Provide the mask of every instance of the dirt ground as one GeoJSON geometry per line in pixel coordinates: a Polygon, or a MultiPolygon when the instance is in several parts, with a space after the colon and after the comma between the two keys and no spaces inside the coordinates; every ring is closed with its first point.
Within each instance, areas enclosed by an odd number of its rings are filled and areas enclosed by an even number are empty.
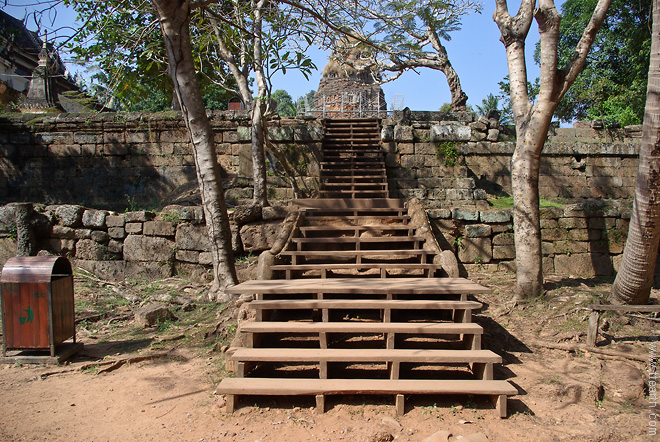
{"type": "MultiPolygon", "coordinates": [[[[483,346],[501,355],[504,363],[495,369],[495,379],[508,379],[520,392],[509,400],[509,418],[500,419],[489,401],[478,397],[412,397],[405,416],[395,416],[393,397],[330,397],[326,414],[315,414],[312,398],[246,398],[234,414],[226,414],[223,398],[213,391],[226,372],[224,354],[236,330],[236,306],[206,304],[201,300],[205,286],[185,278],[117,284],[96,280],[93,275],[77,272],[75,282],[77,330],[85,349],[64,365],[8,364],[0,367],[0,440],[7,441],[353,441],[612,441],[643,441],[659,439],[648,432],[656,424],[648,388],[649,351],[660,334],[658,323],[643,317],[605,315],[598,349],[620,353],[610,357],[584,349],[590,305],[609,292],[611,280],[549,277],[545,296],[522,306],[509,304],[515,275],[478,273],[470,278],[493,289],[492,294],[478,298],[485,306],[473,319],[485,327],[483,346]],[[178,319],[164,321],[150,328],[136,324],[132,312],[150,300],[168,301],[178,319]],[[182,306],[188,298],[195,300],[195,305],[182,306]]],[[[242,263],[244,270],[254,265],[254,259],[242,263]]]]}

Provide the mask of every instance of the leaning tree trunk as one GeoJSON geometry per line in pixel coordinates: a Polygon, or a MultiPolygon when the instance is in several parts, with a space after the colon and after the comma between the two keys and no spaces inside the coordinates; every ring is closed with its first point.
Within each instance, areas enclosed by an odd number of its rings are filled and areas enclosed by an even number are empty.
{"type": "Polygon", "coordinates": [[[438,56],[438,69],[445,75],[451,95],[451,102],[450,106],[453,111],[465,111],[468,98],[467,94],[463,91],[459,77],[452,65],[449,59],[446,49],[434,29],[428,29],[426,34],[433,47],[436,51],[438,56]]]}
{"type": "Polygon", "coordinates": [[[654,273],[660,238],[660,0],[653,0],[653,17],[652,42],[643,130],[640,149],[638,170],[632,214],[622,262],[613,286],[610,298],[611,302],[622,304],[644,304],[648,302],[654,279],[654,273]]]}
{"type": "Polygon", "coordinates": [[[267,93],[266,80],[263,68],[263,61],[262,32],[263,10],[267,2],[264,0],[252,1],[254,20],[253,62],[255,77],[257,85],[258,96],[254,103],[252,111],[252,153],[254,189],[253,201],[255,205],[268,206],[266,162],[265,157],[265,147],[266,127],[264,115],[266,108],[266,104],[264,101],[267,97],[267,93]]]}
{"type": "Polygon", "coordinates": [[[169,60],[169,72],[191,140],[202,202],[209,236],[211,241],[214,273],[214,282],[208,296],[213,300],[219,300],[225,289],[238,283],[234,262],[231,243],[231,234],[219,166],[217,160],[214,141],[214,134],[207,116],[200,93],[193,61],[189,30],[189,0],[152,0],[160,17],[161,31],[163,35],[169,60]]]}

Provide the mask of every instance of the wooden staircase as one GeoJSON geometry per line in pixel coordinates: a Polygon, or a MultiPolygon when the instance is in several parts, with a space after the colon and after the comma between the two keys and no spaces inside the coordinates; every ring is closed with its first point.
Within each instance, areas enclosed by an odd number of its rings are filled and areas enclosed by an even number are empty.
{"type": "Polygon", "coordinates": [[[434,263],[435,253],[424,248],[424,238],[415,235],[415,227],[410,224],[410,218],[401,200],[393,199],[319,199],[294,201],[304,213],[304,225],[299,227],[299,236],[292,238],[292,250],[283,251],[280,255],[290,263],[274,265],[271,269],[285,279],[306,278],[353,277],[433,277],[442,266],[434,263]]]}
{"type": "Polygon", "coordinates": [[[417,235],[402,201],[387,198],[385,171],[370,175],[372,159],[379,158],[370,143],[377,145],[377,120],[357,120],[338,122],[328,120],[326,124],[327,139],[323,149],[336,149],[336,159],[326,154],[322,166],[321,191],[325,198],[295,201],[306,220],[280,257],[289,263],[272,266],[274,273],[284,279],[249,281],[230,288],[228,293],[256,295],[248,307],[255,311],[256,321],[242,323],[239,331],[247,336],[247,347],[234,349],[231,357],[237,363],[238,377],[222,379],[217,391],[227,395],[227,411],[234,411],[237,398],[244,395],[313,395],[319,412],[325,411],[327,395],[359,394],[394,395],[397,414],[405,413],[405,396],[412,395],[485,395],[493,398],[500,416],[506,417],[507,396],[518,392],[509,382],[493,380],[493,365],[502,361],[497,354],[481,348],[482,327],[471,322],[472,312],[483,306],[469,297],[490,292],[487,288],[465,279],[436,277],[442,266],[434,263],[434,253],[425,247],[425,239],[417,235]],[[382,191],[354,185],[368,176],[374,185],[379,179],[382,191]],[[356,160],[363,146],[367,148],[369,160],[356,160]],[[342,171],[340,175],[325,174],[327,170],[342,171]],[[353,143],[342,147],[341,142],[353,143]]]}
{"type": "Polygon", "coordinates": [[[378,119],[354,119],[352,120],[324,120],[324,127],[325,131],[322,146],[323,159],[320,163],[320,185],[319,198],[388,198],[388,188],[384,158],[380,145],[380,131],[378,119]]]}

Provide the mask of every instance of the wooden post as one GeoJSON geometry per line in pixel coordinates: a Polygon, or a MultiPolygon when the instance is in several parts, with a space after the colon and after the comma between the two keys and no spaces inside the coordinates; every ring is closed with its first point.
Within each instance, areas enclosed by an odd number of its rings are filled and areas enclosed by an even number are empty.
{"type": "Polygon", "coordinates": [[[234,395],[227,395],[226,398],[226,409],[227,413],[233,413],[235,409],[236,401],[236,396],[234,395]]]}
{"type": "Polygon", "coordinates": [[[500,416],[500,418],[506,418],[507,416],[507,395],[497,395],[495,399],[496,404],[496,408],[500,416]]]}
{"type": "Polygon", "coordinates": [[[395,402],[396,406],[396,411],[397,415],[401,416],[405,414],[405,396],[402,394],[398,394],[397,393],[395,402]]]}
{"type": "Polygon", "coordinates": [[[400,376],[400,362],[396,361],[393,361],[388,363],[390,371],[390,379],[393,380],[398,380],[400,376]]]}
{"type": "Polygon", "coordinates": [[[589,323],[587,333],[587,345],[591,347],[595,346],[597,340],[600,316],[601,312],[597,311],[592,311],[589,317],[589,323]]]}
{"type": "Polygon", "coordinates": [[[325,395],[321,394],[317,394],[316,397],[316,413],[319,414],[323,414],[325,411],[325,395]]]}

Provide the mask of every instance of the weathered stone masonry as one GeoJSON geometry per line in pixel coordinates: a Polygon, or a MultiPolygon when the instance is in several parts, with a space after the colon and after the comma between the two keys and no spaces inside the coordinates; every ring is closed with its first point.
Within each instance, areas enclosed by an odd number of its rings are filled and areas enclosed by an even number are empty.
{"type": "MultiPolygon", "coordinates": [[[[196,180],[193,158],[186,129],[178,113],[160,114],[101,114],[91,116],[68,114],[37,118],[32,116],[0,117],[0,203],[19,201],[77,204],[119,210],[132,206],[155,206],[177,189],[188,186],[194,189],[196,180]]],[[[385,151],[392,197],[418,197],[428,207],[449,207],[474,204],[492,194],[510,191],[510,160],[515,142],[503,141],[496,122],[481,119],[474,122],[470,114],[449,114],[438,112],[395,112],[395,116],[383,120],[382,146],[385,151]],[[442,147],[453,149],[457,155],[452,165],[440,151],[442,147]]],[[[544,198],[632,198],[637,165],[639,128],[611,131],[588,128],[553,129],[545,148],[541,167],[540,192],[544,198]]],[[[250,122],[246,112],[212,112],[211,121],[215,131],[218,157],[225,174],[226,196],[230,204],[245,203],[251,198],[250,122]]],[[[298,185],[311,193],[317,188],[319,143],[322,136],[321,120],[306,119],[274,119],[269,121],[269,138],[276,146],[287,147],[298,156],[291,161],[299,172],[298,185]]],[[[280,168],[272,167],[268,177],[271,199],[288,199],[294,196],[290,180],[279,173],[280,168]]],[[[274,167],[278,161],[270,154],[270,162],[274,167]]]]}
{"type": "MultiPolygon", "coordinates": [[[[498,122],[481,117],[475,121],[470,113],[450,114],[439,112],[395,112],[394,118],[383,119],[383,141],[390,178],[390,186],[400,197],[415,197],[425,201],[426,207],[450,207],[476,203],[494,194],[511,193],[510,162],[516,141],[508,141],[500,132],[498,122]],[[454,151],[456,155],[451,164],[442,154],[443,148],[454,151]]],[[[588,127],[551,129],[542,156],[539,186],[540,196],[547,199],[614,198],[632,198],[634,191],[641,125],[618,130],[599,130],[588,127]]]]}
{"type": "MultiPolygon", "coordinates": [[[[138,211],[119,213],[103,210],[91,209],[78,205],[35,206],[40,226],[45,226],[38,231],[36,248],[40,253],[67,256],[79,266],[109,279],[165,278],[180,272],[207,274],[207,270],[212,268],[211,246],[206,229],[202,207],[170,205],[164,208],[162,212],[138,211]]],[[[256,219],[249,222],[234,219],[232,223],[232,242],[235,253],[252,252],[256,253],[271,248],[287,211],[284,207],[269,207],[263,209],[256,219]]],[[[0,207],[0,266],[16,252],[15,204],[0,207]]]]}
{"type": "MultiPolygon", "coordinates": [[[[209,243],[200,206],[168,206],[160,213],[145,211],[119,213],[87,208],[77,205],[42,206],[37,210],[51,228],[40,236],[37,247],[41,252],[68,256],[79,266],[109,279],[164,278],[180,272],[204,274],[212,267],[209,243]]],[[[555,208],[541,209],[544,272],[585,277],[597,275],[612,276],[620,263],[627,233],[631,209],[629,203],[591,201],[555,208]]],[[[426,211],[442,249],[454,250],[464,271],[468,272],[476,268],[489,271],[507,271],[515,269],[512,219],[509,210],[480,210],[473,208],[451,209],[437,208],[426,211]]],[[[232,222],[234,252],[249,252],[255,255],[272,247],[278,236],[278,230],[287,214],[287,207],[266,207],[256,220],[232,222]]],[[[0,207],[0,266],[15,253],[16,245],[13,204],[0,207]]]]}
{"type": "MultiPolygon", "coordinates": [[[[27,201],[43,203],[67,203],[121,210],[128,206],[156,206],[174,190],[196,183],[195,167],[188,134],[181,116],[175,113],[151,114],[115,114],[108,113],[91,116],[71,114],[42,117],[26,115],[0,117],[0,202],[27,201]]],[[[230,204],[237,204],[252,198],[250,143],[250,120],[246,112],[214,112],[210,114],[219,162],[223,169],[227,191],[226,196],[230,204]]],[[[322,132],[320,124],[313,120],[294,119],[282,120],[276,119],[269,122],[269,138],[278,147],[296,143],[296,164],[302,176],[300,188],[317,188],[313,178],[318,162],[312,160],[318,151],[322,132]]],[[[274,199],[293,198],[293,193],[287,178],[274,173],[269,175],[270,197],[274,199]]],[[[269,158],[273,165],[277,163],[276,158],[269,158]]]]}
{"type": "MultiPolygon", "coordinates": [[[[194,165],[186,130],[177,113],[156,115],[131,114],[127,115],[100,114],[95,116],[64,115],[36,118],[25,116],[0,118],[0,202],[31,201],[45,205],[54,202],[82,205],[75,209],[47,207],[42,211],[52,218],[53,229],[39,247],[54,253],[62,253],[107,276],[126,277],[166,276],[180,270],[206,269],[211,263],[200,207],[180,207],[158,214],[147,212],[112,213],[105,209],[124,210],[127,206],[157,204],[178,188],[196,189],[194,165]]],[[[484,199],[492,193],[509,191],[512,141],[503,141],[496,122],[481,119],[474,122],[471,116],[413,112],[397,114],[383,121],[382,145],[387,159],[392,196],[421,198],[444,248],[454,248],[464,268],[511,269],[514,255],[512,223],[509,212],[492,210],[484,199]],[[438,149],[442,146],[455,148],[455,165],[449,165],[438,149]]],[[[570,204],[561,209],[543,209],[544,270],[562,274],[609,275],[618,267],[628,223],[636,171],[639,127],[611,132],[589,128],[555,129],[550,135],[542,165],[541,193],[544,198],[622,198],[628,201],[591,202],[581,206],[570,204]]],[[[226,176],[226,195],[230,204],[246,203],[251,199],[250,123],[245,112],[221,112],[211,114],[219,158],[226,176]]],[[[279,146],[305,152],[297,158],[300,186],[314,191],[318,174],[318,152],[322,131],[321,121],[313,119],[271,119],[268,137],[279,146]]],[[[255,253],[270,248],[269,242],[285,214],[276,207],[277,216],[267,215],[260,221],[234,227],[235,246],[255,253]]],[[[272,171],[269,181],[272,201],[294,197],[289,181],[272,171]]],[[[15,236],[11,216],[0,221],[0,240],[6,255],[11,253],[15,236]]]]}

